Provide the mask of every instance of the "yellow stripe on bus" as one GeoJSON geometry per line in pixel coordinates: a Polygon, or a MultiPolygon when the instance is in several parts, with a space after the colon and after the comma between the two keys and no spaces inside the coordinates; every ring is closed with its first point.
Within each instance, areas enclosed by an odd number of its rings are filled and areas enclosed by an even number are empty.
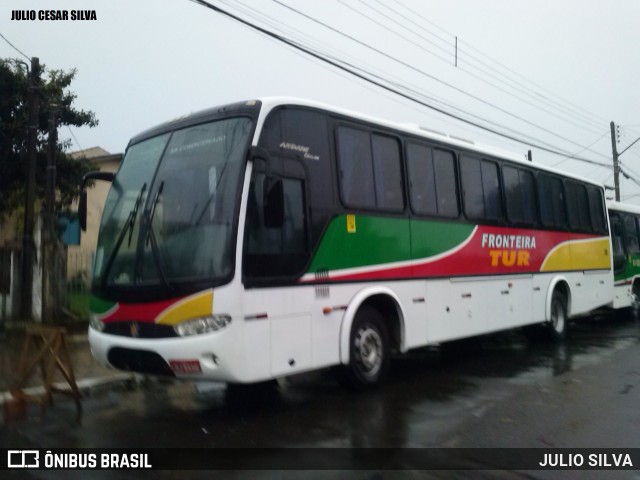
{"type": "Polygon", "coordinates": [[[611,269],[611,261],[609,251],[609,242],[608,238],[597,238],[599,239],[571,241],[561,244],[555,248],[548,254],[541,267],[540,271],[584,270],[603,269],[611,269]]]}
{"type": "Polygon", "coordinates": [[[208,290],[187,297],[172,305],[159,314],[155,319],[155,323],[167,325],[175,325],[183,321],[188,319],[206,316],[210,316],[213,311],[213,290],[208,290]]]}

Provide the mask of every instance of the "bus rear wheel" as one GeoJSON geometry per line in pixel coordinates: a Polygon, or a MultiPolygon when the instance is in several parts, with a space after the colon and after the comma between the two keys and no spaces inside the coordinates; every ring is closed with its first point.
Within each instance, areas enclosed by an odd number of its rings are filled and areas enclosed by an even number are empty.
{"type": "Polygon", "coordinates": [[[562,292],[555,290],[552,295],[551,306],[550,319],[548,323],[549,331],[552,341],[561,342],[565,340],[567,333],[568,320],[567,309],[567,301],[566,297],[562,292]]]}
{"type": "Polygon", "coordinates": [[[632,288],[631,297],[631,312],[634,319],[637,319],[640,315],[640,282],[634,281],[632,288]]]}
{"type": "Polygon", "coordinates": [[[383,318],[379,311],[372,307],[365,305],[356,313],[350,335],[350,359],[348,364],[342,367],[342,381],[349,387],[356,390],[364,390],[378,385],[385,378],[389,365],[390,357],[389,334],[383,318]]]}

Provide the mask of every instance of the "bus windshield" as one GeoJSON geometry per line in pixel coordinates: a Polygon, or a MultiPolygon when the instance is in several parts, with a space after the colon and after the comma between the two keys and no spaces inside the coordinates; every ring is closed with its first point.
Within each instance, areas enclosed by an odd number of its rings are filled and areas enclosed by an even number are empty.
{"type": "Polygon", "coordinates": [[[231,275],[233,267],[233,228],[245,152],[248,144],[253,122],[250,118],[239,117],[215,121],[163,134],[132,145],[127,152],[107,198],[101,223],[95,260],[94,285],[104,288],[111,286],[124,287],[139,285],[163,285],[167,287],[189,282],[222,279],[231,275]]]}

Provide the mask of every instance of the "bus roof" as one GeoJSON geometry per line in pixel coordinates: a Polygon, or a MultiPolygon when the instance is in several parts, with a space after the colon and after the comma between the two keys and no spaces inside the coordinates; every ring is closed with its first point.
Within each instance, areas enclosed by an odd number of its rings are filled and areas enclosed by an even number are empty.
{"type": "Polygon", "coordinates": [[[397,130],[427,139],[446,144],[460,149],[488,155],[538,169],[572,178],[603,187],[601,183],[585,177],[526,160],[524,154],[519,154],[450,135],[443,132],[439,132],[417,124],[394,122],[341,108],[315,101],[293,97],[278,96],[260,98],[263,107],[260,116],[262,121],[271,110],[277,107],[285,105],[293,105],[319,109],[340,115],[346,116],[366,122],[397,130]]]}
{"type": "Polygon", "coordinates": [[[249,100],[214,107],[194,112],[180,116],[152,127],[138,134],[131,138],[129,145],[132,145],[149,138],[168,132],[184,128],[227,116],[236,115],[247,115],[256,118],[261,106],[261,102],[257,100],[249,100]]]}
{"type": "Polygon", "coordinates": [[[292,97],[266,97],[261,99],[265,113],[276,107],[284,105],[294,105],[303,106],[325,110],[329,112],[375,124],[392,129],[401,131],[433,140],[450,144],[457,147],[474,150],[500,157],[505,159],[529,163],[523,160],[524,156],[494,147],[480,144],[474,141],[450,135],[446,133],[437,131],[418,124],[406,122],[395,122],[330,105],[314,101],[292,97]]]}
{"type": "Polygon", "coordinates": [[[640,214],[640,206],[638,205],[626,203],[611,201],[607,201],[607,209],[612,210],[626,212],[631,213],[640,214]]]}
{"type": "Polygon", "coordinates": [[[257,135],[268,113],[275,108],[288,105],[305,107],[323,110],[337,115],[344,116],[390,129],[399,131],[433,141],[445,144],[454,148],[487,155],[552,173],[570,177],[602,187],[602,184],[591,179],[525,160],[524,155],[515,153],[446,134],[415,124],[394,122],[311,100],[284,96],[274,96],[255,99],[209,108],[182,116],[151,128],[133,137],[129,145],[160,134],[210,120],[228,114],[243,114],[255,117],[259,111],[257,135]]]}

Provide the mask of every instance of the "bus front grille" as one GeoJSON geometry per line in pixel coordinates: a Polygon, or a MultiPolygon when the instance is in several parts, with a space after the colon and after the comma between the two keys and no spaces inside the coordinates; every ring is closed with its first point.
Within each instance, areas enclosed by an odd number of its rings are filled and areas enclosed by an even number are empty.
{"type": "Polygon", "coordinates": [[[173,327],[169,325],[164,325],[152,323],[131,321],[120,321],[116,322],[107,323],[103,332],[108,334],[122,336],[140,338],[165,338],[176,337],[178,336],[173,327]]]}
{"type": "Polygon", "coordinates": [[[170,368],[166,361],[158,354],[151,351],[125,348],[121,347],[115,347],[110,349],[107,357],[110,364],[118,369],[153,375],[176,376],[170,368]]]}

